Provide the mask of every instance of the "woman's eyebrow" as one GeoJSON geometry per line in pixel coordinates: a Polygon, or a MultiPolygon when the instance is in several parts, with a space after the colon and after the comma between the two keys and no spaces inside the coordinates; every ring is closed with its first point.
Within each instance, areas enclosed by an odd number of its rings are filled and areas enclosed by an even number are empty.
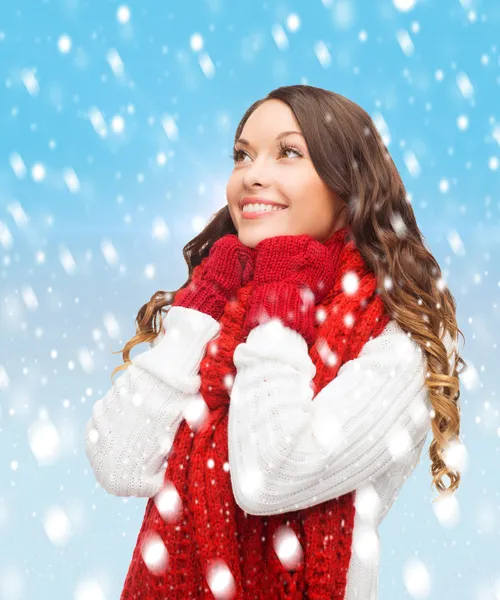
{"type": "MultiPolygon", "coordinates": [[[[279,134],[275,139],[275,141],[276,141],[288,135],[295,134],[302,135],[300,136],[304,137],[302,133],[298,131],[284,131],[279,134]]],[[[243,145],[249,146],[253,145],[250,142],[243,138],[238,138],[235,143],[239,143],[243,145]]]]}

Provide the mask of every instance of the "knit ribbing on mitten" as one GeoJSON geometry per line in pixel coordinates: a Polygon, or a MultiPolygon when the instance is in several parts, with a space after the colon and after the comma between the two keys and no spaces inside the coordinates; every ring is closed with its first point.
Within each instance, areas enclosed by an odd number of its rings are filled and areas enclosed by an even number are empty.
{"type": "Polygon", "coordinates": [[[296,284],[279,281],[255,286],[251,294],[248,308],[245,319],[244,332],[246,336],[257,325],[268,322],[271,318],[279,318],[284,325],[293,329],[302,335],[309,345],[313,344],[316,337],[315,320],[316,308],[312,292],[306,288],[296,284]]]}
{"type": "Polygon", "coordinates": [[[227,299],[226,295],[218,290],[217,286],[213,283],[202,279],[200,282],[191,282],[187,287],[180,290],[177,294],[175,305],[194,309],[212,316],[215,320],[219,320],[224,310],[227,299]]]}

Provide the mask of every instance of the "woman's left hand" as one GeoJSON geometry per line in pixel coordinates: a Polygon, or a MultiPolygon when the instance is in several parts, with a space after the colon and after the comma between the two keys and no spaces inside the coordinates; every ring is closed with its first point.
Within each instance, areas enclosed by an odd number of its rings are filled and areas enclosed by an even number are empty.
{"type": "Polygon", "coordinates": [[[328,247],[307,234],[270,237],[259,242],[255,248],[256,253],[253,277],[253,288],[249,299],[243,332],[245,336],[256,326],[276,317],[286,326],[293,328],[301,334],[310,345],[316,337],[315,326],[315,307],[327,294],[335,282],[339,261],[332,256],[328,247]]]}
{"type": "Polygon", "coordinates": [[[309,288],[314,295],[314,303],[318,304],[323,299],[334,284],[337,266],[334,262],[326,245],[306,234],[299,235],[286,235],[267,238],[258,243],[255,248],[256,253],[253,279],[254,285],[259,285],[277,282],[287,283],[309,288]]]}

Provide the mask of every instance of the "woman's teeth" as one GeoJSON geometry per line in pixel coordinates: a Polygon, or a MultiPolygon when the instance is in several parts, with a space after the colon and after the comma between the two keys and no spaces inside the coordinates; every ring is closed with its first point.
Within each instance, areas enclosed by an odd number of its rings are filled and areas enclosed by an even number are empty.
{"type": "Polygon", "coordinates": [[[246,204],[242,210],[243,213],[248,212],[268,212],[273,211],[282,210],[286,208],[285,206],[281,206],[261,204],[246,204]]]}

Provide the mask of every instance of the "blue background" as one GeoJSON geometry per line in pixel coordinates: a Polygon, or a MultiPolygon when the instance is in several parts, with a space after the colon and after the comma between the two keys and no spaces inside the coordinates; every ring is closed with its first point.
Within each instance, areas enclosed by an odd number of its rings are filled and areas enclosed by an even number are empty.
{"type": "Polygon", "coordinates": [[[123,361],[117,352],[134,333],[136,312],[158,290],[175,290],[188,278],[181,248],[201,230],[213,213],[225,204],[225,185],[232,169],[231,150],[234,131],[247,106],[280,85],[306,83],[338,92],[360,104],[384,128],[387,144],[408,189],[420,227],[458,303],[458,321],[467,341],[459,346],[470,370],[462,379],[462,439],[468,454],[458,494],[459,520],[452,526],[443,526],[434,511],[427,440],[421,460],[381,527],[380,598],[453,598],[457,600],[500,600],[499,405],[497,392],[500,270],[499,182],[500,132],[500,3],[494,1],[419,1],[410,11],[398,10],[391,0],[349,2],[345,0],[256,2],[218,0],[175,2],[129,1],[130,21],[120,22],[117,2],[106,0],[11,0],[0,7],[0,250],[1,254],[0,337],[0,599],[105,600],[119,598],[147,500],[112,497],[98,487],[84,453],[83,432],[94,403],[109,389],[111,370],[123,361]],[[406,588],[405,570],[414,558],[420,560],[430,575],[430,593],[418,595],[406,588]],[[124,70],[110,68],[110,51],[119,54],[124,70]],[[102,128],[96,131],[88,114],[101,114],[102,128]],[[191,47],[193,33],[202,36],[203,48],[191,47]],[[176,136],[164,125],[169,117],[176,123],[176,136]],[[330,59],[315,50],[322,41],[330,59]],[[49,433],[30,442],[32,431],[49,433]],[[414,47],[400,43],[404,31],[414,47]],[[460,82],[470,80],[469,92],[460,82]]]}

